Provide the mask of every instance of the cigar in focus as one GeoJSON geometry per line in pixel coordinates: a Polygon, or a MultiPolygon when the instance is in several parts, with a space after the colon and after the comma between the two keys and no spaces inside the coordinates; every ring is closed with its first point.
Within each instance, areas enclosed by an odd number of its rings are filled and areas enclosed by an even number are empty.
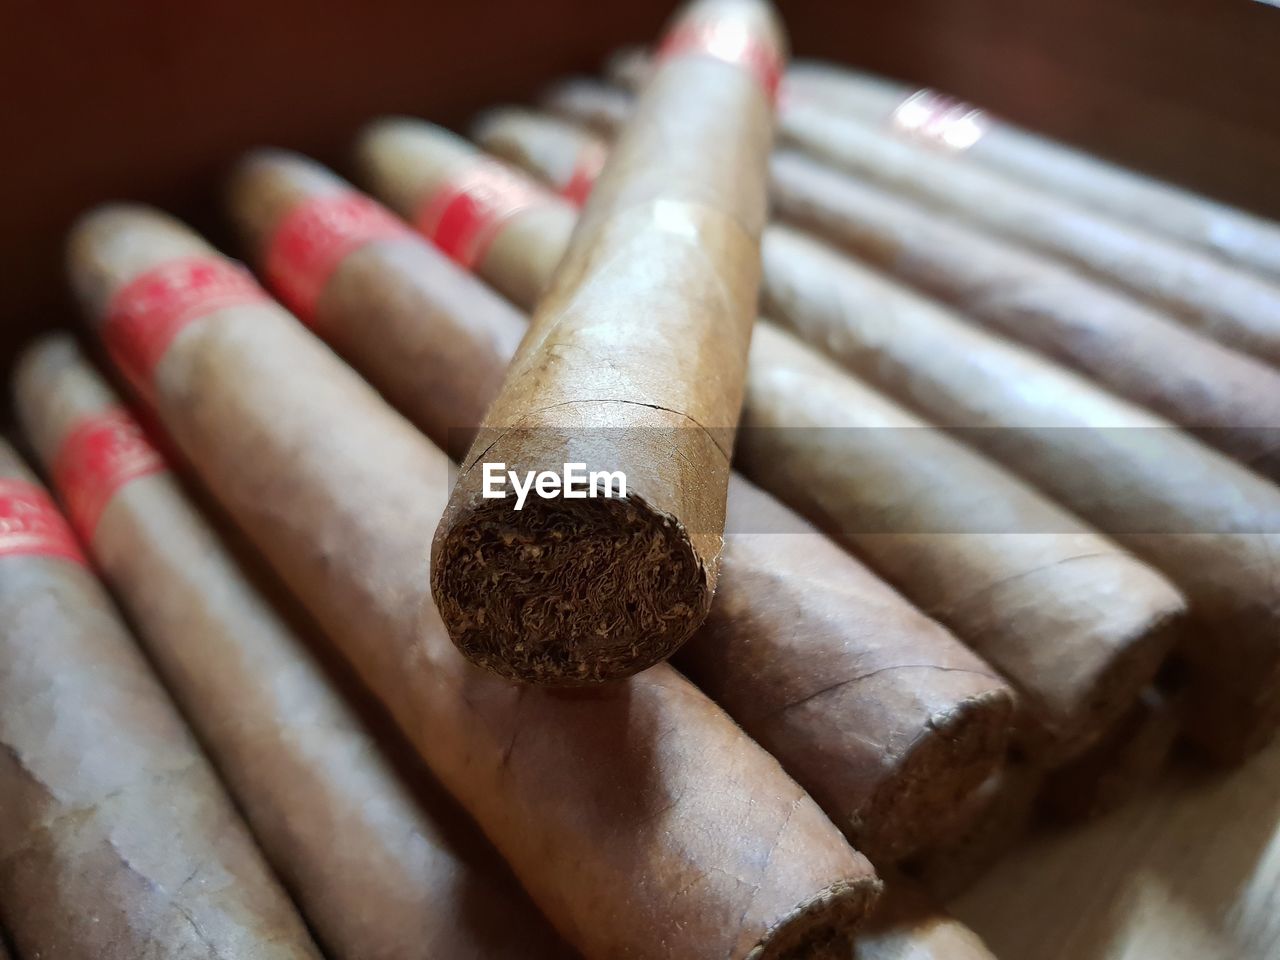
{"type": "Polygon", "coordinates": [[[17,368],[16,394],[19,417],[100,568],[124,603],[150,655],[219,769],[272,863],[286,883],[330,958],[564,957],[569,955],[462,813],[426,777],[380,747],[368,725],[314,653],[240,569],[235,558],[180,488],[140,426],[65,334],[32,346],[17,368]],[[469,892],[476,884],[487,891],[478,903],[469,892]]]}
{"type": "Polygon", "coordinates": [[[901,875],[887,878],[885,891],[858,939],[852,960],[996,960],[979,936],[943,910],[913,882],[901,875]]]}
{"type": "Polygon", "coordinates": [[[1274,363],[1280,362],[1280,285],[1182,244],[948,156],[897,139],[875,127],[795,99],[779,117],[779,139],[868,181],[919,201],[932,210],[971,223],[1014,242],[1048,254],[1150,302],[1208,336],[1274,363]]]}
{"type": "MultiPolygon", "coordinates": [[[[884,191],[793,149],[776,149],[771,162],[771,197],[779,218],[819,234],[874,265],[959,308],[971,318],[1079,370],[1123,396],[1160,413],[1272,479],[1280,479],[1280,447],[1275,438],[1280,421],[1280,371],[1267,362],[1225,345],[1176,321],[1159,310],[1051,258],[958,221],[942,218],[913,200],[884,191]]],[[[581,128],[587,125],[607,138],[629,114],[631,100],[625,92],[590,81],[572,81],[552,91],[545,104],[564,118],[540,118],[514,109],[495,114],[479,128],[483,142],[496,153],[535,170],[559,189],[564,189],[564,165],[557,155],[572,150],[563,140],[576,139],[586,160],[577,170],[580,181],[603,146],[602,140],[581,128]]]]}
{"type": "Polygon", "coordinates": [[[1280,586],[1271,575],[1273,551],[1280,549],[1280,489],[1165,421],[1120,399],[1035,354],[976,328],[935,302],[904,289],[820,243],[788,228],[774,227],[764,242],[766,281],[761,303],[766,312],[841,362],[844,367],[942,426],[958,427],[966,439],[1120,541],[1169,577],[1189,600],[1190,621],[1183,653],[1194,666],[1189,679],[1190,737],[1224,760],[1238,760],[1262,748],[1280,724],[1280,586]]]}
{"type": "MultiPolygon", "coordinates": [[[[1021,696],[1020,741],[1041,763],[1058,762],[1083,749],[1121,715],[1149,683],[1170,646],[1183,601],[1164,579],[1010,476],[928,426],[767,323],[761,323],[751,353],[744,418],[759,427],[739,436],[739,462],[757,481],[847,545],[926,612],[948,624],[962,640],[1007,677],[1021,696]]],[[[377,125],[364,136],[360,152],[368,179],[407,213],[466,179],[468,148],[455,137],[426,124],[402,121],[377,125]]],[[[521,245],[537,250],[538,259],[564,243],[573,206],[546,191],[537,200],[540,210],[560,209],[560,218],[502,215],[511,206],[484,196],[502,253],[477,262],[477,272],[489,279],[518,261],[521,245]]],[[[536,186],[527,180],[518,187],[527,196],[536,186]]],[[[471,165],[481,162],[472,147],[471,165]]]]}
{"type": "MultiPolygon", "coordinates": [[[[781,27],[765,0],[695,0],[678,14],[667,34],[653,76],[592,191],[591,199],[467,456],[432,544],[432,596],[451,636],[468,660],[511,679],[554,685],[582,685],[629,676],[670,656],[705,619],[718,577],[729,469],[759,280],[759,234],[764,221],[767,162],[772,136],[772,94],[785,52],[781,27]],[[492,492],[491,467],[501,476],[539,476],[538,495],[521,501],[492,492]],[[568,464],[581,464],[592,490],[569,491],[568,464]],[[565,485],[564,495],[543,492],[546,477],[565,485]],[[597,495],[597,477],[609,478],[603,495],[597,495]]],[[[457,198],[445,197],[421,215],[442,231],[462,230],[457,198]]]]}
{"type": "MultiPolygon", "coordinates": [[[[872,74],[815,61],[792,64],[785,77],[786,101],[800,100],[878,125],[898,136],[948,150],[962,151],[965,160],[1006,176],[1218,255],[1223,258],[1280,280],[1280,227],[1274,222],[1114,164],[1016,126],[974,106],[933,90],[920,89],[872,74]]],[[[618,66],[633,72],[639,64],[630,56],[618,66]]]]}
{"type": "Polygon", "coordinates": [[[73,230],[69,254],[73,285],[92,324],[155,404],[165,426],[207,486],[387,707],[436,776],[473,817],[567,941],[589,959],[726,956],[751,960],[847,956],[850,937],[879,890],[873,872],[808,796],[718,708],[669,667],[660,665],[629,681],[574,692],[511,684],[461,657],[427,599],[427,564],[422,547],[447,500],[448,459],[242,272],[177,221],[141,207],[108,207],[90,214],[73,230]]]}
{"type": "Polygon", "coordinates": [[[204,956],[272,960],[319,960],[320,954],[202,753],[88,566],[68,524],[16,453],[0,440],[0,681],[0,796],[0,918],[19,956],[93,960],[132,960],[144,956],[204,956]]]}
{"type": "Polygon", "coordinates": [[[1038,804],[1043,814],[1061,821],[1077,821],[1101,816],[1121,806],[1150,783],[1165,764],[1173,748],[1179,729],[1178,696],[1150,687],[1117,726],[1086,754],[1071,763],[1049,773],[1042,786],[1038,804]]]}
{"type": "MultiPolygon", "coordinates": [[[[853,374],[943,426],[962,427],[964,437],[1103,529],[1116,535],[1180,586],[1191,601],[1194,629],[1184,631],[1195,668],[1189,693],[1191,737],[1217,757],[1233,762],[1260,750],[1280,724],[1280,648],[1269,603],[1256,603],[1276,591],[1266,572],[1272,535],[1280,531],[1280,490],[1192,439],[1173,425],[1121,401],[1053,364],[966,323],[963,319],[788,227],[771,226],[764,231],[762,309],[853,374]]],[[[517,112],[491,113],[479,133],[505,155],[546,160],[572,154],[572,132],[517,112]]],[[[829,215],[835,207],[819,199],[842,193],[842,183],[812,193],[810,202],[819,217],[829,215]]],[[[563,162],[546,163],[539,173],[552,178],[569,166],[563,162]]],[[[600,141],[580,134],[576,139],[582,151],[598,148],[600,141]]],[[[1274,426],[1254,431],[1259,443],[1271,443],[1274,426]]],[[[906,234],[917,237],[929,229],[926,221],[906,234]]],[[[838,174],[846,189],[861,189],[838,174]]],[[[956,241],[950,249],[973,249],[956,241]]]]}
{"type": "MultiPolygon", "coordinates": [[[[933,841],[941,813],[995,771],[1007,740],[1010,694],[991,669],[847,554],[772,498],[734,474],[729,483],[728,522],[720,582],[707,622],[674,661],[805,787],[857,847],[877,862],[896,859],[933,841]]],[[[457,423],[478,424],[524,327],[524,317],[433,246],[407,231],[393,243],[327,211],[368,206],[372,202],[316,163],[282,152],[258,152],[240,163],[231,182],[230,205],[252,262],[260,267],[273,289],[288,287],[280,279],[299,277],[318,294],[315,326],[374,385],[437,444],[458,450],[457,423]],[[298,258],[298,236],[309,237],[313,248],[347,250],[339,261],[298,258]],[[446,355],[436,345],[455,343],[472,346],[446,355]]]]}
{"type": "Polygon", "coordinates": [[[954,839],[904,864],[903,871],[940,902],[948,902],[969,888],[993,866],[1027,834],[1034,821],[1037,797],[1041,790],[1044,777],[1043,771],[1031,764],[1011,763],[976,791],[955,814],[956,822],[963,825],[954,839]]]}

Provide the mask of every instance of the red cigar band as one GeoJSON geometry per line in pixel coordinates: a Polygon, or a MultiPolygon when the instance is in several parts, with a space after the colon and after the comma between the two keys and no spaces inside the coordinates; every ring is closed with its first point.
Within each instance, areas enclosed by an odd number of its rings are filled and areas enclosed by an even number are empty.
{"type": "Polygon", "coordinates": [[[166,470],[166,463],[147,437],[138,421],[124,408],[114,407],[82,419],[68,434],[55,458],[52,471],[55,484],[62,497],[74,528],[84,543],[91,543],[102,512],[118,490],[132,480],[166,470]]]}
{"type": "Polygon", "coordinates": [[[754,33],[746,23],[732,19],[704,19],[690,21],[676,26],[664,39],[656,57],[661,61],[675,56],[692,54],[708,56],[748,70],[756,77],[771,102],[775,102],[783,68],[782,59],[778,51],[771,43],[754,33]]]}
{"type": "Polygon", "coordinates": [[[353,191],[311,197],[298,204],[283,218],[270,239],[264,259],[264,273],[269,285],[290,310],[308,325],[313,323],[317,303],[329,279],[346,256],[373,241],[410,235],[408,226],[371,198],[353,191]]]}
{"type": "Polygon", "coordinates": [[[892,127],[899,133],[951,151],[963,151],[974,145],[985,133],[989,123],[985,112],[966,103],[928,89],[921,89],[912,94],[895,108],[890,119],[892,127]]]}
{"type": "Polygon", "coordinates": [[[579,207],[584,205],[604,165],[607,155],[607,150],[603,144],[593,142],[583,147],[578,156],[572,174],[561,189],[561,195],[579,207]]]}
{"type": "Polygon", "coordinates": [[[473,269],[483,258],[493,240],[511,217],[524,210],[545,203],[546,194],[530,180],[495,161],[483,159],[469,167],[425,200],[415,220],[417,229],[450,257],[468,269],[473,269]]]}
{"type": "Polygon", "coordinates": [[[48,494],[35,484],[17,478],[0,478],[0,555],[34,555],[57,557],[87,565],[86,559],[66,521],[48,494]]]}
{"type": "Polygon", "coordinates": [[[103,334],[107,349],[130,381],[145,394],[149,393],[155,368],[176,335],[188,324],[218,310],[234,306],[270,301],[269,297],[242,265],[217,255],[181,257],[166,262],[139,275],[118,291],[109,304],[103,334]]]}

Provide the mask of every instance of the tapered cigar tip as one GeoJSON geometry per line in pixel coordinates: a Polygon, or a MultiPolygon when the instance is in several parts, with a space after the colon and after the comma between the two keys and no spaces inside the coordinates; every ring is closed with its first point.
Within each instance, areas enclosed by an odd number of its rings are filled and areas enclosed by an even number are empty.
{"type": "Polygon", "coordinates": [[[344,181],[322,165],[299,153],[276,147],[258,147],[244,154],[233,168],[227,180],[225,192],[227,209],[244,246],[244,252],[251,261],[260,257],[267,242],[280,219],[301,199],[308,196],[339,191],[348,187],[344,181]]]}
{"type": "Polygon", "coordinates": [[[56,331],[41,336],[27,343],[18,355],[13,372],[13,393],[17,407],[22,410],[25,400],[43,393],[44,387],[59,371],[76,362],[81,353],[74,336],[65,331],[56,331]]]}
{"type": "Polygon", "coordinates": [[[852,954],[856,930],[871,912],[883,889],[881,881],[872,876],[837,881],[800,906],[772,929],[747,955],[746,960],[847,960],[852,954]]]}
{"type": "Polygon", "coordinates": [[[435,603],[455,645],[470,661],[509,679],[555,686],[587,685],[625,678],[666,659],[686,641],[707,616],[713,589],[709,572],[678,520],[653,509],[638,496],[530,501],[521,512],[513,512],[507,500],[484,500],[461,512],[456,522],[442,521],[432,546],[432,590],[435,603]]]}
{"type": "Polygon", "coordinates": [[[474,141],[482,143],[496,131],[515,123],[523,123],[531,117],[531,112],[523,108],[511,106],[500,106],[483,110],[473,122],[470,128],[471,136],[474,141]]]}
{"type": "Polygon", "coordinates": [[[110,296],[131,273],[151,266],[159,259],[192,255],[208,255],[216,252],[210,245],[179,220],[155,208],[135,203],[110,203],[92,209],[77,220],[69,231],[66,250],[66,265],[71,286],[91,323],[102,321],[110,296]]]}

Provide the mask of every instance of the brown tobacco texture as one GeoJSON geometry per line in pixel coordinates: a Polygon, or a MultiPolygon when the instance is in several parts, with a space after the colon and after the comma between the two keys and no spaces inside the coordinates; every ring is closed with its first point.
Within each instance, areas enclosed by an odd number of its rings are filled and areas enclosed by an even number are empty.
{"type": "Polygon", "coordinates": [[[1166,574],[1188,597],[1190,620],[1183,652],[1194,665],[1189,692],[1193,736],[1223,758],[1235,759],[1261,749],[1280,724],[1280,584],[1274,579],[1274,553],[1280,546],[1280,489],[1161,419],[1120,399],[1031,352],[981,330],[932,301],[904,289],[810,238],[785,228],[773,228],[765,239],[763,309],[839,360],[846,369],[943,426],[967,428],[964,438],[1052,495],[1166,574]]]}
{"type": "MultiPolygon", "coordinates": [[[[379,746],[349,683],[340,689],[331,669],[263,596],[166,470],[129,480],[107,500],[91,541],[93,554],[139,628],[145,646],[212,756],[265,850],[292,892],[330,957],[369,960],[424,958],[556,957],[569,955],[465,817],[413,764],[379,746]]],[[[18,370],[17,395],[20,417],[47,468],[54,465],[72,429],[119,407],[119,401],[66,337],[56,337],[30,350],[18,370]]]]}
{"type": "Polygon", "coordinates": [[[1280,361],[1280,287],[1212,256],[1087,209],[935,151],[896,140],[886,132],[814,105],[792,101],[779,117],[780,139],[866,180],[922,202],[932,210],[968,222],[1017,243],[1047,253],[1149,301],[1220,342],[1254,353],[1271,362],[1280,361]]]}
{"type": "MultiPolygon", "coordinates": [[[[735,475],[730,479],[726,544],[718,593],[704,627],[677,655],[677,663],[792,774],[872,860],[892,860],[931,841],[940,814],[994,771],[1006,741],[1010,694],[988,667],[849,556],[776,501],[735,475]]],[[[448,423],[478,423],[524,326],[523,316],[500,300],[504,310],[493,309],[493,294],[422,239],[360,246],[335,265],[319,297],[318,326],[363,374],[438,444],[458,445],[448,423]],[[433,345],[457,341],[479,347],[445,356],[433,345]],[[402,390],[400,383],[433,386],[402,390]]],[[[303,158],[279,153],[249,157],[236,171],[231,192],[233,212],[254,263],[271,262],[270,243],[281,241],[280,226],[298,211],[351,190],[342,180],[303,158]]]]}
{"type": "Polygon", "coordinates": [[[905,864],[903,870],[939,901],[948,902],[971,886],[1025,836],[1033,823],[1037,797],[1043,782],[1044,773],[1032,765],[1011,763],[976,791],[956,813],[957,834],[948,842],[905,864]]]}
{"type": "Polygon", "coordinates": [[[911,881],[895,875],[886,882],[886,889],[858,939],[852,960],[996,960],[979,936],[939,907],[911,881]]]}
{"type": "Polygon", "coordinates": [[[1116,727],[1085,755],[1048,775],[1042,787],[1039,805],[1046,814],[1063,820],[1079,820],[1102,815],[1122,805],[1136,793],[1151,783],[1171,752],[1179,729],[1178,697],[1152,687],[1147,690],[1116,727]]]}
{"type": "Polygon", "coordinates": [[[1280,371],[1263,361],[1224,346],[1176,322],[1159,311],[1048,259],[965,225],[937,217],[915,203],[871,187],[796,152],[776,151],[772,165],[772,193],[780,218],[815,232],[844,249],[965,312],[965,316],[1077,369],[1111,389],[1189,429],[1208,442],[1275,479],[1280,479],[1280,447],[1275,430],[1280,423],[1280,371]]]}
{"type": "MultiPolygon", "coordinates": [[[[0,918],[20,956],[83,960],[135,960],[142,956],[199,957],[214,955],[227,960],[320,960],[318,951],[187,728],[123,625],[99,583],[84,565],[61,557],[12,554],[0,557],[0,796],[0,918]]],[[[0,478],[34,481],[31,473],[8,446],[0,442],[0,478]]]]}
{"type": "MultiPolygon", "coordinates": [[[[1129,707],[1154,674],[1169,647],[1182,600],[1162,578],[999,469],[946,438],[917,428],[926,424],[853,379],[770,325],[760,324],[755,335],[768,343],[752,347],[744,419],[761,427],[739,437],[740,461],[770,490],[849,545],[912,600],[945,623],[1020,690],[1022,744],[1043,763],[1058,762],[1083,749],[1129,707]],[[922,532],[913,536],[875,532],[883,528],[922,532]],[[931,482],[920,482],[926,466],[931,482]]],[[[447,156],[455,177],[462,148],[454,138],[426,125],[400,121],[392,135],[380,127],[365,138],[364,153],[372,182],[402,184],[402,198],[435,190],[443,163],[422,162],[430,156],[447,156]]],[[[563,240],[562,227],[538,232],[526,221],[518,242],[537,246],[539,258],[563,240]]],[[[479,261],[480,275],[492,278],[518,257],[515,239],[500,258],[479,261]]],[[[570,205],[547,194],[541,206],[569,211],[570,205]]]]}
{"type": "MultiPolygon", "coordinates": [[[[717,707],[669,667],[658,666],[628,681],[576,692],[510,684],[460,657],[425,595],[427,566],[422,547],[447,499],[448,459],[278,305],[260,301],[189,314],[157,364],[151,388],[161,418],[208,486],[386,705],[438,778],[472,815],[566,939],[589,958],[787,960],[847,956],[849,938],[879,888],[872,872],[807,795],[717,707]]],[[[72,236],[70,257],[75,288],[95,325],[120,287],[155,265],[188,255],[217,256],[203,241],[168,217],[139,208],[107,208],[83,220],[72,236]]]]}
{"type": "MultiPolygon", "coordinates": [[[[715,589],[722,545],[729,465],[759,280],[759,235],[765,216],[765,185],[772,130],[771,90],[749,68],[694,49],[676,48],[657,66],[597,183],[590,201],[461,470],[432,544],[432,595],[453,640],[468,659],[508,678],[554,685],[590,684],[628,676],[670,656],[705,619],[715,589]],[[552,470],[572,462],[625,475],[625,496],[529,498],[518,512],[509,499],[485,497],[484,463],[500,463],[517,472],[552,470]]],[[[781,59],[784,40],[771,8],[758,0],[696,0],[677,15],[668,43],[709,22],[781,59]]]]}
{"type": "MultiPolygon", "coordinates": [[[[1265,219],[1102,160],[978,111],[979,137],[963,151],[965,160],[1101,211],[1112,217],[1149,228],[1280,280],[1280,226],[1265,219]]],[[[929,111],[945,111],[942,124],[932,122],[926,135],[945,135],[953,117],[962,121],[976,109],[927,90],[918,90],[877,76],[818,62],[793,65],[786,78],[787,95],[875,123],[908,138],[921,136],[910,108],[917,107],[922,121],[929,122],[929,111]]]]}

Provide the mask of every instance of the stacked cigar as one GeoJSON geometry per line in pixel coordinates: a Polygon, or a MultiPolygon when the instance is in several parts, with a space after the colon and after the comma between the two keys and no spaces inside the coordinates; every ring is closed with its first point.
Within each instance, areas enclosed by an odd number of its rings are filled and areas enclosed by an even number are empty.
{"type": "Polygon", "coordinates": [[[301,155],[261,149],[235,167],[225,200],[246,267],[159,210],[112,204],[82,217],[68,243],[69,276],[106,369],[65,333],[30,346],[11,385],[30,464],[0,447],[0,791],[0,922],[21,957],[640,958],[985,958],[980,940],[937,908],[1041,815],[1075,819],[1114,808],[1161,767],[1178,737],[1220,762],[1255,754],[1280,724],[1280,590],[1271,559],[1280,507],[1270,430],[1280,418],[1280,378],[1267,351],[1279,329],[1275,228],[996,126],[974,110],[822,66],[784,69],[785,43],[775,14],[760,0],[697,0],[676,18],[655,55],[616,58],[613,87],[581,81],[557,88],[544,107],[486,112],[469,141],[415,119],[379,119],[356,139],[354,185],[301,155]],[[1247,255],[1213,237],[1250,229],[1247,255]],[[570,464],[592,485],[570,496],[570,464]]]}

